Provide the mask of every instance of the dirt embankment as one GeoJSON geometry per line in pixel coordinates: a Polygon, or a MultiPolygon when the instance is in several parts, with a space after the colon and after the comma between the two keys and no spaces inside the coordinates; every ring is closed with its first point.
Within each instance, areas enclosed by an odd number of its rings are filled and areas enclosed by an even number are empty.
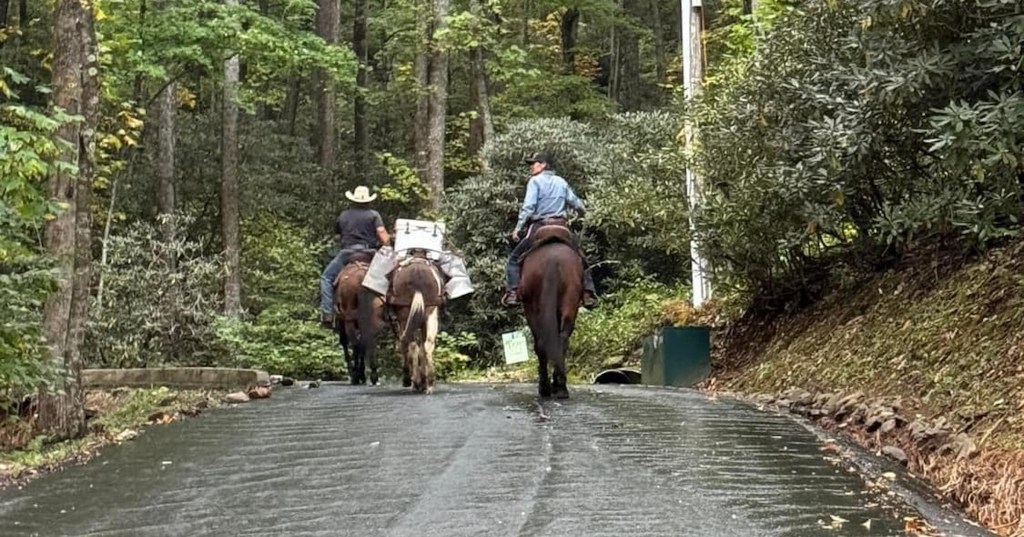
{"type": "Polygon", "coordinates": [[[973,517],[1002,535],[1024,537],[1024,242],[966,262],[947,255],[931,254],[907,261],[903,266],[835,293],[806,310],[768,320],[747,318],[729,327],[718,338],[713,386],[720,389],[772,395],[763,399],[808,416],[830,429],[844,431],[863,444],[905,462],[911,471],[928,479],[950,499],[964,506],[973,517]]]}

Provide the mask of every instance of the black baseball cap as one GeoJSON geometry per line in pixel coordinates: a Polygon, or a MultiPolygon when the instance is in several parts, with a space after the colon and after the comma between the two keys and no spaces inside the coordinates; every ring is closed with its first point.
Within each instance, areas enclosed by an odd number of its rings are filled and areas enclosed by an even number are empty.
{"type": "Polygon", "coordinates": [[[552,160],[551,156],[547,153],[543,152],[532,153],[534,154],[524,160],[528,164],[538,163],[542,163],[549,166],[552,164],[552,160]]]}

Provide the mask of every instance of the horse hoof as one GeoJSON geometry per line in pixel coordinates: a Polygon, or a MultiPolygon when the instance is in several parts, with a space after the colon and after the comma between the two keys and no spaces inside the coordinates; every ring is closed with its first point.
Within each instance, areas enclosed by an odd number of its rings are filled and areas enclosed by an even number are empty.
{"type": "Polygon", "coordinates": [[[568,390],[563,389],[555,392],[555,398],[563,400],[568,399],[569,399],[569,394],[568,390]]]}
{"type": "Polygon", "coordinates": [[[377,386],[379,383],[379,377],[377,373],[375,372],[374,371],[371,375],[370,379],[373,386],[377,386]]]}
{"type": "Polygon", "coordinates": [[[424,393],[427,395],[429,395],[433,394],[434,390],[435,389],[431,386],[426,388],[424,393]]]}
{"type": "Polygon", "coordinates": [[[552,394],[550,386],[541,386],[539,389],[539,393],[540,397],[545,398],[551,397],[552,394]]]}
{"type": "Polygon", "coordinates": [[[408,377],[404,377],[402,382],[402,386],[406,388],[412,386],[412,381],[408,377]]]}

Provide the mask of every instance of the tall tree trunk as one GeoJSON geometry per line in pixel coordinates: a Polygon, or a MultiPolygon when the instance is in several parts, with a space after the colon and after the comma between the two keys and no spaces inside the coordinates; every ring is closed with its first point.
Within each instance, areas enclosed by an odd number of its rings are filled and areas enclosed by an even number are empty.
{"type": "Polygon", "coordinates": [[[613,60],[615,67],[614,97],[623,111],[633,111],[641,108],[643,97],[641,90],[640,71],[639,37],[633,25],[639,22],[643,13],[639,5],[639,0],[622,0],[622,7],[627,16],[626,22],[616,27],[613,60]]]}
{"type": "Polygon", "coordinates": [[[563,70],[565,74],[575,74],[575,54],[578,24],[580,16],[580,10],[574,7],[567,10],[561,20],[561,40],[563,63],[563,70]]]}
{"type": "MultiPolygon", "coordinates": [[[[419,16],[417,33],[419,37],[417,45],[417,54],[414,61],[414,75],[417,81],[417,101],[413,127],[414,165],[419,173],[425,174],[429,157],[429,136],[430,72],[432,33],[432,25],[428,10],[423,9],[419,16]]],[[[424,0],[428,7],[432,0],[424,0]]]]}
{"type": "MultiPolygon", "coordinates": [[[[440,209],[444,188],[444,157],[446,133],[446,121],[448,90],[448,75],[449,55],[434,41],[432,45],[429,74],[430,82],[429,117],[429,132],[428,139],[429,153],[426,172],[427,183],[431,193],[432,207],[436,210],[440,209]]],[[[433,0],[433,19],[434,33],[444,28],[451,0],[433,0]]]]}
{"type": "MultiPolygon", "coordinates": [[[[222,171],[221,204],[222,236],[224,246],[226,270],[224,285],[224,310],[226,315],[236,317],[241,313],[240,242],[238,168],[238,120],[239,112],[237,98],[239,79],[239,57],[236,55],[226,60],[224,67],[223,107],[222,130],[222,171]]],[[[238,0],[224,0],[226,5],[237,5],[238,0]]]]}
{"type": "MultiPolygon", "coordinates": [[[[316,78],[317,128],[317,136],[318,158],[320,165],[325,168],[333,168],[335,163],[335,148],[336,142],[335,115],[336,101],[334,85],[328,74],[323,70],[318,70],[316,78]]],[[[319,9],[316,16],[316,24],[317,34],[329,44],[334,45],[338,41],[339,17],[339,0],[318,0],[319,9]]]]}
{"type": "MultiPolygon", "coordinates": [[[[480,46],[470,51],[471,69],[472,78],[470,90],[473,104],[476,115],[470,126],[470,136],[467,148],[470,156],[480,158],[483,169],[488,168],[488,163],[483,159],[482,150],[488,141],[492,139],[494,134],[493,121],[490,106],[490,87],[486,69],[487,50],[480,46]]],[[[473,14],[478,18],[482,17],[483,9],[480,0],[472,0],[470,7],[473,14]]]]}
{"type": "Polygon", "coordinates": [[[667,70],[667,60],[664,36],[662,22],[660,14],[660,0],[650,0],[649,18],[648,23],[653,32],[655,50],[656,72],[656,81],[659,85],[665,83],[665,79],[667,70]]]}
{"type": "Polygon", "coordinates": [[[84,118],[83,122],[62,124],[56,135],[69,144],[62,152],[61,160],[76,167],[74,173],[58,169],[50,175],[47,192],[64,210],[46,225],[46,248],[55,260],[58,286],[45,305],[43,327],[51,357],[67,374],[57,380],[53,393],[45,389],[40,391],[37,430],[56,439],[72,438],[84,433],[84,415],[81,388],[81,331],[89,302],[89,214],[79,215],[80,209],[87,213],[94,161],[98,75],[99,64],[94,43],[91,6],[88,10],[81,0],[58,0],[54,12],[54,52],[52,64],[53,105],[84,118]]]}
{"type": "Polygon", "coordinates": [[[84,366],[83,352],[86,333],[86,325],[92,300],[92,196],[93,182],[96,172],[95,133],[99,120],[100,89],[98,48],[92,3],[81,0],[85,17],[79,28],[83,50],[82,114],[84,122],[81,138],[76,204],[75,261],[74,289],[70,312],[69,338],[72,342],[68,350],[67,368],[70,374],[67,382],[72,383],[76,408],[71,409],[75,420],[81,420],[79,434],[84,433],[84,410],[79,410],[84,401],[81,383],[81,371],[84,366]]]}
{"type": "Polygon", "coordinates": [[[368,174],[369,144],[367,128],[367,110],[365,93],[368,89],[368,79],[367,65],[368,61],[367,46],[367,0],[355,0],[354,7],[353,42],[353,50],[359,64],[356,81],[357,85],[353,104],[354,112],[354,167],[356,176],[362,178],[368,174]]]}

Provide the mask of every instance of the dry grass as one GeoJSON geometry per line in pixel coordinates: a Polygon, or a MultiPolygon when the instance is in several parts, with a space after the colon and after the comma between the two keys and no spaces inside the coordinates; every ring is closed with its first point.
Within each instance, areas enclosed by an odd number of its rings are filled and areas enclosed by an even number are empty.
{"type": "Polygon", "coordinates": [[[947,416],[980,443],[982,454],[966,462],[938,454],[918,454],[908,445],[912,469],[930,480],[949,497],[964,505],[973,516],[1002,535],[1024,536],[1024,329],[1024,242],[967,263],[954,257],[932,254],[912,260],[900,268],[872,278],[857,288],[838,292],[803,312],[772,319],[746,318],[718,333],[715,358],[715,376],[725,389],[754,393],[775,393],[794,386],[813,391],[844,392],[863,390],[871,396],[901,398],[908,411],[923,416],[947,416]]]}

